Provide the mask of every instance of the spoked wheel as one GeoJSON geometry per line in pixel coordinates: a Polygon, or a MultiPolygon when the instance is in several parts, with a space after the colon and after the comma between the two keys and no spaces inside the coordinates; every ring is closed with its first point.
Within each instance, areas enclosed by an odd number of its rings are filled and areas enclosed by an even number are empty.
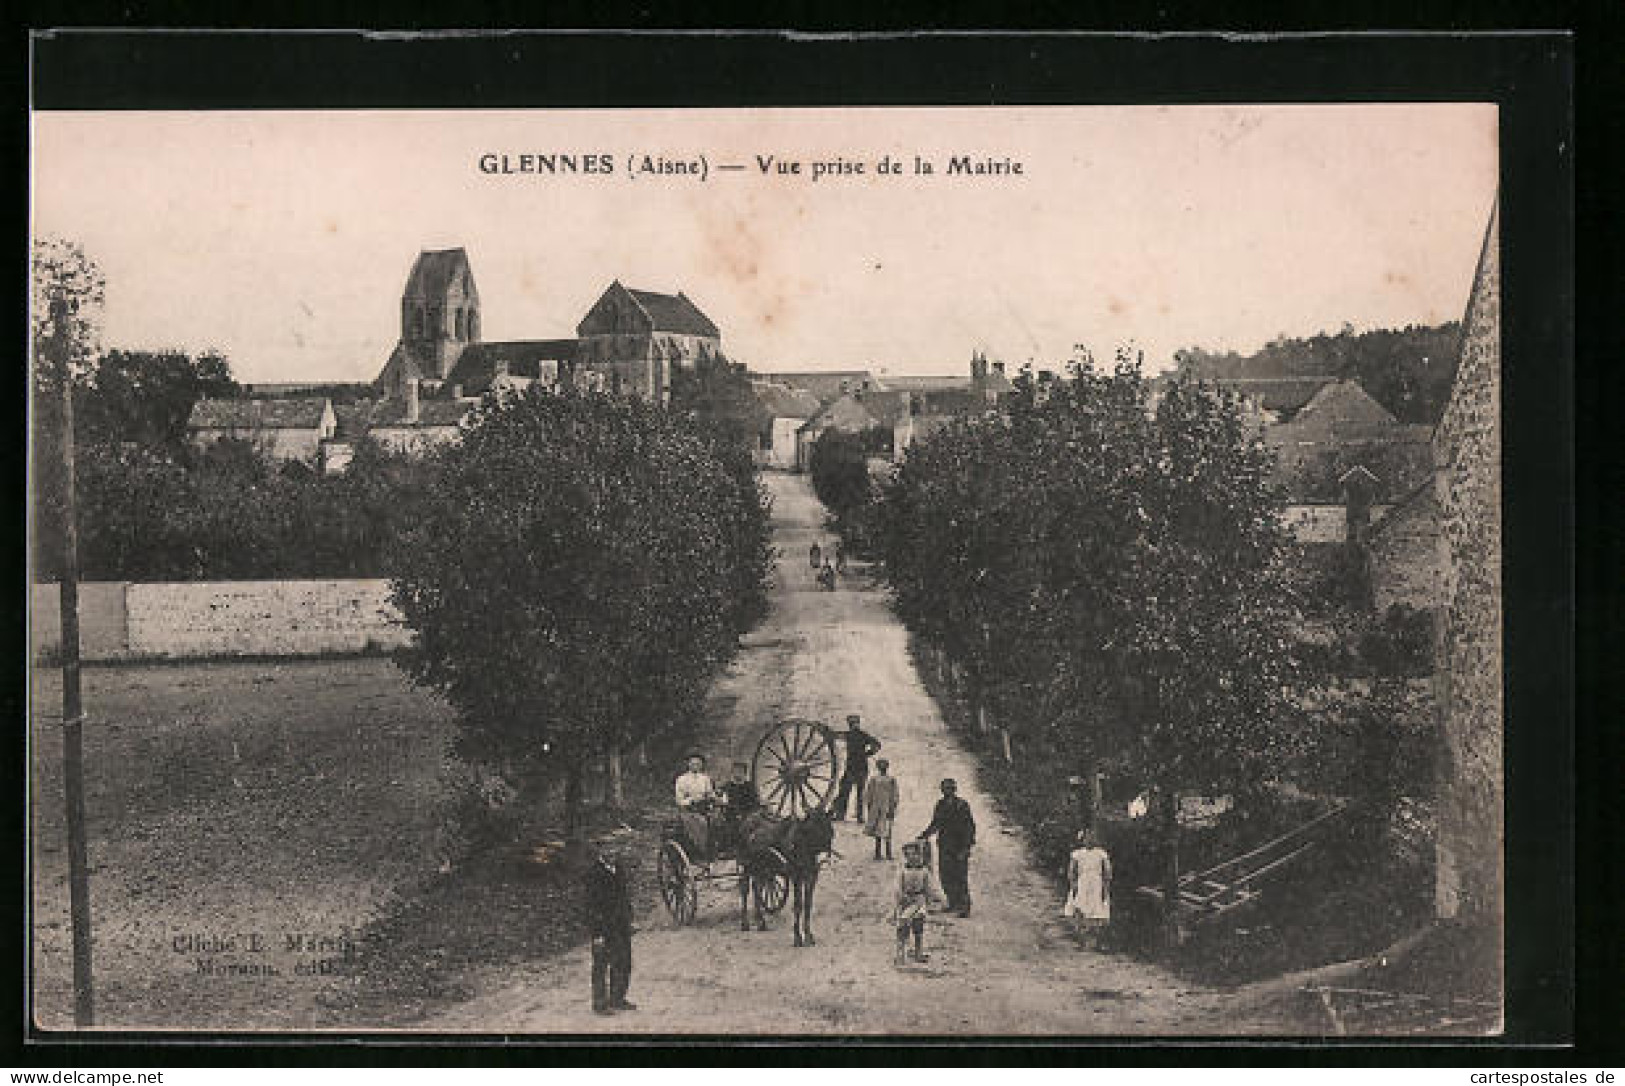
{"type": "MultiPolygon", "coordinates": [[[[787,859],[776,849],[770,849],[768,855],[772,862],[771,871],[764,870],[752,877],[752,890],[763,913],[771,915],[781,911],[789,896],[789,876],[787,859]]],[[[765,858],[760,865],[765,869],[768,865],[765,858]]]]}
{"type": "Polygon", "coordinates": [[[677,841],[665,841],[657,855],[657,882],[665,905],[678,926],[684,926],[692,922],[697,910],[697,882],[685,851],[677,841]]]}
{"type": "Polygon", "coordinates": [[[759,743],[753,763],[753,779],[764,807],[782,817],[800,817],[825,805],[834,791],[838,768],[835,738],[826,726],[816,721],[794,719],[785,721],[766,734],[759,743]]]}

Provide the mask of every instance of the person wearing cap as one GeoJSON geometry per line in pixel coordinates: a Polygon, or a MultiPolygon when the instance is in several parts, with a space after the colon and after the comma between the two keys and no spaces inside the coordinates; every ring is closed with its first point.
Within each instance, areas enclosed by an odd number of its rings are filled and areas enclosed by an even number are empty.
{"type": "Polygon", "coordinates": [[[675,799],[685,834],[696,850],[696,860],[703,862],[708,859],[710,850],[709,814],[717,795],[713,782],[705,771],[706,758],[695,752],[687,758],[687,771],[677,778],[674,787],[675,799]]]}
{"type": "Polygon", "coordinates": [[[748,764],[742,761],[734,761],[730,778],[721,785],[720,795],[722,806],[722,827],[726,832],[726,841],[719,843],[719,847],[739,847],[743,820],[761,805],[757,789],[749,777],[748,764]]]}
{"type": "Polygon", "coordinates": [[[591,941],[592,1011],[602,1015],[633,1010],[637,1007],[626,998],[632,967],[632,911],[627,873],[620,858],[613,849],[602,848],[595,851],[586,876],[586,903],[591,941]]]}
{"type": "Polygon", "coordinates": [[[962,917],[970,916],[971,900],[968,885],[968,858],[975,841],[976,828],[972,813],[966,801],[958,796],[956,780],[949,778],[941,781],[942,798],[936,803],[931,823],[917,837],[923,840],[935,834],[938,840],[939,868],[943,890],[948,900],[948,909],[962,917]]]}
{"type": "Polygon", "coordinates": [[[882,860],[882,843],[884,843],[885,859],[892,859],[892,831],[899,800],[898,781],[889,774],[889,761],[883,757],[876,761],[877,777],[867,782],[865,814],[865,833],[875,839],[875,860],[882,860]]]}
{"type": "Polygon", "coordinates": [[[881,742],[861,728],[861,715],[853,713],[846,718],[847,731],[841,735],[845,743],[845,766],[836,797],[832,817],[836,821],[844,820],[849,798],[855,789],[854,816],[861,821],[864,815],[864,793],[869,771],[869,758],[881,749],[881,742]]]}

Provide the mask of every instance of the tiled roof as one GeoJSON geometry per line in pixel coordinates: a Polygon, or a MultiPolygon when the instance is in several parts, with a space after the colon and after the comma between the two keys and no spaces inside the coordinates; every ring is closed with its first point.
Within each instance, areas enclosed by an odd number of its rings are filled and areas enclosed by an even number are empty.
{"type": "Polygon", "coordinates": [[[882,375],[877,379],[880,387],[888,390],[922,392],[955,389],[969,389],[972,383],[970,376],[890,376],[882,375]]]}
{"type": "Polygon", "coordinates": [[[819,412],[821,405],[817,397],[808,391],[773,382],[753,381],[752,387],[757,399],[759,410],[765,418],[796,418],[809,419],[819,412]]]}
{"type": "Polygon", "coordinates": [[[1279,377],[1275,378],[1216,378],[1212,383],[1250,397],[1266,410],[1289,416],[1300,410],[1323,388],[1335,380],[1331,377],[1279,377]]]}
{"type": "Polygon", "coordinates": [[[804,425],[803,429],[816,429],[833,428],[855,433],[880,425],[881,420],[862,403],[849,393],[828,405],[804,425]]]}
{"type": "Polygon", "coordinates": [[[421,252],[412,268],[405,291],[406,296],[434,298],[443,296],[456,275],[469,269],[466,251],[461,247],[453,249],[421,252]]]}
{"type": "Polygon", "coordinates": [[[456,400],[427,398],[420,400],[418,420],[414,423],[405,422],[405,405],[399,399],[390,399],[379,404],[370,421],[371,428],[412,426],[431,427],[456,426],[478,405],[478,401],[468,399],[456,400]]]}
{"type": "Polygon", "coordinates": [[[1311,423],[1332,424],[1343,423],[1366,424],[1393,424],[1397,421],[1389,412],[1368,395],[1358,382],[1353,380],[1339,380],[1325,385],[1316,391],[1310,400],[1297,412],[1292,421],[1296,424],[1311,423]]]}
{"type": "Polygon", "coordinates": [[[263,429],[317,429],[328,401],[324,398],[276,398],[272,399],[204,399],[194,404],[187,424],[189,429],[219,429],[240,430],[263,429]]]}
{"type": "Polygon", "coordinates": [[[772,381],[809,391],[823,403],[832,402],[847,391],[843,384],[853,388],[861,387],[863,382],[875,383],[874,375],[868,370],[826,370],[806,372],[754,372],[750,375],[755,379],[772,381]]]}
{"type": "Polygon", "coordinates": [[[447,378],[448,383],[462,385],[467,392],[481,391],[490,385],[498,362],[507,362],[509,375],[520,377],[540,377],[540,361],[568,362],[574,359],[578,340],[572,339],[484,342],[468,344],[447,378]]]}
{"type": "Polygon", "coordinates": [[[715,337],[720,334],[716,325],[683,294],[671,295],[627,288],[627,292],[651,318],[654,330],[701,336],[715,337]]]}

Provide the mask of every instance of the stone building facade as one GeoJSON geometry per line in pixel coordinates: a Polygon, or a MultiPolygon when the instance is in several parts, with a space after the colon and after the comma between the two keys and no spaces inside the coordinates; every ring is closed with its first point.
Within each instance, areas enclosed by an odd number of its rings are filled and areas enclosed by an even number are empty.
{"type": "Polygon", "coordinates": [[[1440,917],[1500,921],[1503,907],[1504,795],[1503,776],[1503,669],[1501,588],[1500,293],[1498,210],[1492,212],[1463,326],[1463,340],[1452,394],[1434,435],[1435,491],[1439,520],[1440,604],[1436,626],[1437,695],[1442,739],[1435,906],[1440,917]]]}

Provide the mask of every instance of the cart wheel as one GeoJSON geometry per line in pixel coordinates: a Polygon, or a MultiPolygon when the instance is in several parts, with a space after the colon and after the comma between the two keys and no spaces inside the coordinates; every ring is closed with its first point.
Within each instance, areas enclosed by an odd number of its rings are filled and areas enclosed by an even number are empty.
{"type": "Polygon", "coordinates": [[[685,851],[680,844],[674,841],[667,841],[662,846],[657,857],[657,881],[663,900],[678,927],[691,923],[697,911],[697,884],[685,851]]]}
{"type": "Polygon", "coordinates": [[[752,877],[752,889],[760,908],[765,914],[772,915],[782,910],[789,896],[789,876],[787,859],[776,849],[769,849],[774,866],[770,873],[765,873],[752,877]]]}
{"type": "Polygon", "coordinates": [[[839,762],[834,735],[820,722],[791,718],[767,732],[759,742],[753,763],[752,777],[764,807],[782,817],[801,817],[813,810],[823,808],[834,790],[839,762]]]}

